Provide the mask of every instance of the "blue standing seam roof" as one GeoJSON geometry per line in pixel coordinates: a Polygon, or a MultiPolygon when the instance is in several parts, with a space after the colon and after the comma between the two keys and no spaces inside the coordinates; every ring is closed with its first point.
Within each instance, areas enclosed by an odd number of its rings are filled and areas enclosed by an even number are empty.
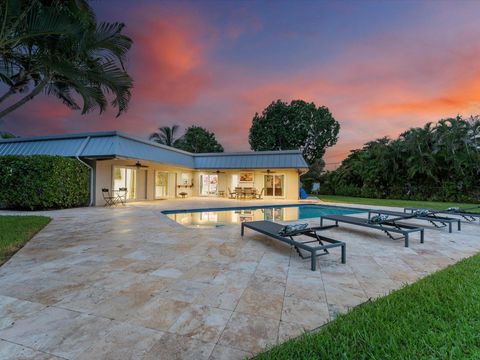
{"type": "Polygon", "coordinates": [[[71,157],[77,156],[95,158],[120,157],[144,160],[175,165],[195,169],[248,169],[271,168],[289,168],[304,169],[308,167],[300,151],[270,151],[256,152],[222,153],[194,154],[115,131],[113,132],[99,132],[79,134],[54,135],[50,136],[26,138],[19,138],[0,140],[0,155],[53,155],[71,157]],[[78,154],[83,144],[83,150],[78,154]]]}

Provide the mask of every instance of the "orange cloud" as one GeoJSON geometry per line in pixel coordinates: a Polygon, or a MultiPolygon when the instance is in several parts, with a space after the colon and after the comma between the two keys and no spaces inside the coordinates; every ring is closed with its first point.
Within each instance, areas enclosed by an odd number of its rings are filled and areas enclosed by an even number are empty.
{"type": "MultiPolygon", "coordinates": [[[[394,137],[407,128],[458,114],[468,115],[480,112],[480,69],[478,65],[480,50],[477,40],[480,34],[474,11],[470,11],[472,20],[451,16],[451,7],[427,21],[400,27],[392,25],[392,33],[375,32],[343,42],[343,37],[329,39],[315,38],[304,42],[306,53],[312,44],[323,52],[317,59],[312,49],[310,60],[301,59],[303,54],[298,54],[299,60],[285,65],[279,40],[287,53],[289,39],[284,36],[259,36],[257,41],[248,41],[253,33],[272,30],[267,18],[243,8],[213,29],[216,21],[200,11],[180,5],[143,6],[139,12],[128,14],[128,29],[134,41],[129,70],[136,81],[129,112],[116,119],[110,110],[101,116],[92,113],[87,116],[72,113],[56,100],[50,100],[44,105],[37,105],[38,99],[6,123],[18,130],[21,135],[61,132],[116,129],[144,135],[163,125],[180,124],[183,128],[195,123],[214,131],[227,150],[244,150],[248,148],[248,132],[254,112],[260,112],[274,100],[302,99],[328,106],[342,127],[339,142],[327,151],[326,162],[337,162],[367,141],[387,135],[394,137]],[[325,51],[321,41],[337,41],[332,52],[325,51]]],[[[437,4],[428,13],[439,12],[437,4]]],[[[303,37],[299,36],[293,40],[301,42],[303,37]]]]}
{"type": "Polygon", "coordinates": [[[412,114],[431,117],[433,115],[444,117],[453,116],[459,113],[480,113],[480,73],[470,78],[456,83],[445,89],[438,89],[437,93],[431,97],[423,95],[419,93],[413,94],[415,99],[404,101],[400,100],[396,102],[377,103],[367,106],[366,111],[371,114],[377,114],[381,116],[405,116],[412,114]]]}

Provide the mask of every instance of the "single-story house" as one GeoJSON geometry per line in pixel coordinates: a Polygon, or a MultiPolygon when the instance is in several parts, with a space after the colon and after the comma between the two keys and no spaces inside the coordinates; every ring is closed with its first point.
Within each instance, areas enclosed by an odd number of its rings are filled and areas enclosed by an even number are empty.
{"type": "Polygon", "coordinates": [[[263,199],[279,199],[294,200],[299,198],[299,176],[309,170],[301,151],[280,151],[205,153],[195,154],[115,131],[71,134],[24,138],[17,138],[0,140],[0,155],[54,155],[75,158],[91,169],[91,205],[104,205],[102,189],[108,189],[112,192],[122,188],[127,188],[127,201],[137,201],[191,197],[225,197],[236,188],[251,188],[262,194],[263,199]]]}

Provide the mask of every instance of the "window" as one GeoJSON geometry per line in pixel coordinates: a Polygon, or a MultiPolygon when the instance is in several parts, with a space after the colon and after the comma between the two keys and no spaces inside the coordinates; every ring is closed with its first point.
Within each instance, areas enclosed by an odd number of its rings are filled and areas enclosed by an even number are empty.
{"type": "Polygon", "coordinates": [[[164,198],[168,196],[168,173],[166,172],[159,171],[155,171],[155,198],[164,198]]]}
{"type": "Polygon", "coordinates": [[[264,175],[264,180],[265,196],[276,197],[284,197],[284,175],[264,175]]]}
{"type": "Polygon", "coordinates": [[[181,176],[181,185],[187,186],[185,185],[191,185],[189,184],[190,182],[190,178],[189,174],[185,173],[182,173],[181,176]]]}
{"type": "Polygon", "coordinates": [[[218,187],[218,175],[214,174],[216,175],[200,175],[200,195],[205,196],[212,196],[217,195],[218,187]]]}
{"type": "Polygon", "coordinates": [[[131,168],[123,167],[114,167],[113,172],[113,190],[117,191],[121,188],[127,188],[127,199],[132,200],[136,198],[136,170],[131,168]]]}

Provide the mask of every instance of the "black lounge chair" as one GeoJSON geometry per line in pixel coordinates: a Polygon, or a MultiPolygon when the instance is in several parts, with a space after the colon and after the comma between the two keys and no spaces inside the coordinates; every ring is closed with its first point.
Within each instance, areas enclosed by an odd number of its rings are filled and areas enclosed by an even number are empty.
{"type": "MultiPolygon", "coordinates": [[[[472,212],[468,210],[480,209],[480,205],[474,207],[462,209],[460,208],[449,208],[444,210],[440,210],[426,209],[427,210],[434,214],[443,214],[454,215],[462,217],[465,221],[470,222],[474,222],[477,218],[480,222],[480,213],[472,212]]],[[[403,209],[405,213],[411,213],[415,211],[422,210],[426,210],[419,208],[411,207],[407,207],[403,209]]]]}
{"type": "Polygon", "coordinates": [[[378,222],[373,222],[372,220],[350,216],[340,215],[325,215],[320,218],[320,226],[323,226],[323,220],[330,220],[335,222],[335,226],[339,226],[338,223],[345,223],[358,226],[365,227],[382,231],[386,233],[388,237],[394,240],[404,239],[405,248],[409,246],[409,234],[415,232],[420,232],[420,243],[424,243],[424,229],[406,224],[396,222],[399,219],[389,219],[378,222]],[[391,233],[398,233],[402,235],[401,237],[394,238],[391,233]]]}
{"type": "Polygon", "coordinates": [[[329,253],[328,249],[336,247],[341,247],[341,261],[344,265],[346,262],[346,245],[344,242],[332,239],[320,235],[316,232],[323,230],[334,227],[333,226],[319,227],[312,227],[300,230],[297,230],[281,235],[280,234],[284,226],[280,224],[269,221],[255,221],[251,222],[245,222],[241,224],[241,236],[244,237],[244,229],[248,228],[288,244],[294,247],[299,255],[302,259],[311,258],[311,270],[315,272],[317,264],[317,256],[325,255],[329,253]],[[302,235],[313,238],[315,240],[305,241],[300,241],[294,240],[294,237],[302,235]],[[305,256],[300,252],[303,250],[310,253],[310,256],[305,256]],[[310,244],[318,242],[319,246],[311,245],[310,244]],[[316,253],[319,251],[323,252],[320,254],[316,253]],[[328,242],[330,244],[324,244],[324,242],[328,242]]]}
{"type": "Polygon", "coordinates": [[[437,228],[447,227],[448,225],[449,233],[452,233],[452,224],[457,223],[457,227],[459,232],[461,229],[461,222],[459,219],[455,219],[446,217],[437,216],[434,212],[426,211],[421,210],[407,214],[404,212],[385,210],[375,210],[373,209],[368,211],[368,219],[371,219],[371,214],[382,214],[396,217],[396,220],[400,219],[403,220],[413,219],[429,221],[433,225],[437,228]]]}

